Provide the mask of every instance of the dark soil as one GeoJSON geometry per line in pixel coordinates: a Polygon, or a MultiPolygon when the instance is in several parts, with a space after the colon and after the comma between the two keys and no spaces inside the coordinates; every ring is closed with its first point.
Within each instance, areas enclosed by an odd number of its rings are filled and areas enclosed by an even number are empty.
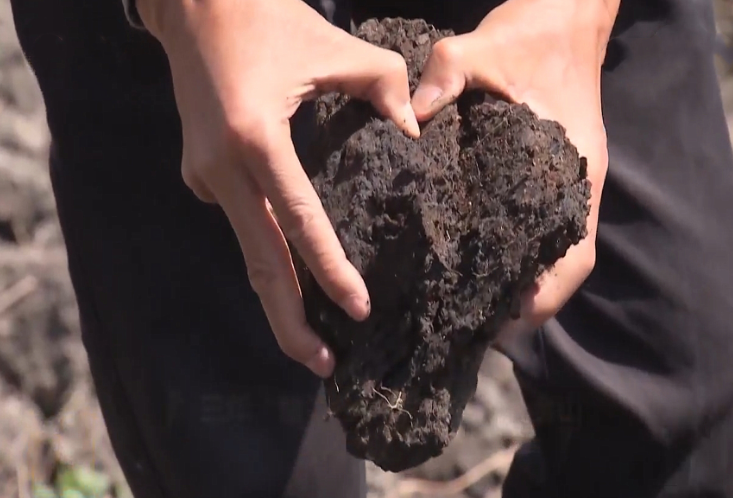
{"type": "MultiPolygon", "coordinates": [[[[335,376],[325,381],[330,409],[346,431],[349,452],[390,471],[404,471],[440,454],[456,433],[469,398],[474,394],[481,360],[502,322],[519,314],[519,293],[532,285],[539,274],[555,262],[584,237],[590,187],[586,174],[586,164],[557,123],[539,120],[527,106],[503,103],[476,93],[466,95],[425,124],[419,141],[405,136],[393,123],[382,120],[368,104],[332,93],[317,100],[318,136],[305,165],[350,261],[361,271],[370,292],[372,310],[369,319],[357,324],[330,301],[299,261],[297,265],[309,322],[337,354],[335,376]]],[[[371,43],[400,52],[407,62],[413,90],[433,43],[450,32],[438,31],[419,20],[387,19],[362,23],[356,34],[371,43]]]]}

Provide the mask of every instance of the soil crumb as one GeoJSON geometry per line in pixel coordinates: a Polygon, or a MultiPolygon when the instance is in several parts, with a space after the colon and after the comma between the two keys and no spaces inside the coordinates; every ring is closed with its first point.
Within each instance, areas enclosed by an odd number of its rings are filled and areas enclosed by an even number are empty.
{"type": "MultiPolygon", "coordinates": [[[[484,93],[466,93],[423,126],[421,139],[408,138],[392,123],[381,118],[369,104],[334,93],[317,100],[318,135],[303,163],[349,259],[364,277],[371,296],[371,316],[364,322],[353,321],[326,297],[309,272],[295,256],[309,322],[338,356],[335,374],[325,382],[331,415],[338,418],[347,435],[347,449],[352,455],[370,460],[386,471],[401,472],[440,454],[458,431],[465,406],[476,389],[478,369],[502,322],[519,314],[519,294],[585,236],[590,189],[585,162],[557,123],[540,119],[526,106],[497,101],[484,93]]],[[[357,28],[357,36],[376,45],[402,53],[408,63],[411,91],[415,88],[433,43],[452,32],[436,30],[422,20],[370,19],[357,28]]]]}

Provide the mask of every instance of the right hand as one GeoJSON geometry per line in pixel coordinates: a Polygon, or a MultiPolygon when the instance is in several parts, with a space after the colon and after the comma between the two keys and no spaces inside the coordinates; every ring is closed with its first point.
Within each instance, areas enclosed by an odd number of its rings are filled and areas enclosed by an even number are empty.
{"type": "Polygon", "coordinates": [[[329,297],[357,321],[369,316],[370,302],[365,283],[347,258],[315,192],[296,155],[292,140],[289,120],[303,101],[334,90],[373,102],[376,109],[411,136],[419,137],[419,128],[411,105],[405,61],[399,54],[373,46],[333,26],[301,0],[138,0],[138,10],[147,29],[160,41],[168,56],[177,104],[183,127],[183,179],[202,201],[219,203],[228,217],[241,245],[253,289],[257,292],[282,351],[323,378],[331,375],[334,365],[333,354],[307,325],[300,292],[286,240],[290,240],[329,297]]]}

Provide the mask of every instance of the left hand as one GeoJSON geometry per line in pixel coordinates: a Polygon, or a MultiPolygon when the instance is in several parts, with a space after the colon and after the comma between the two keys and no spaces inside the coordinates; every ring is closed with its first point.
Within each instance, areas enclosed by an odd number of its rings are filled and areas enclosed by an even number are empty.
{"type": "Polygon", "coordinates": [[[487,15],[476,30],[467,34],[445,38],[436,43],[412,102],[418,120],[423,121],[433,116],[467,89],[482,89],[500,94],[509,101],[526,104],[541,118],[555,120],[565,127],[569,139],[588,161],[588,177],[592,185],[587,237],[577,245],[570,248],[565,256],[538,280],[538,285],[522,297],[521,319],[508,322],[499,333],[503,335],[533,331],[555,315],[589,275],[595,264],[595,245],[600,199],[608,164],[606,137],[601,108],[601,68],[610,31],[618,9],[618,0],[508,0],[487,15]]]}

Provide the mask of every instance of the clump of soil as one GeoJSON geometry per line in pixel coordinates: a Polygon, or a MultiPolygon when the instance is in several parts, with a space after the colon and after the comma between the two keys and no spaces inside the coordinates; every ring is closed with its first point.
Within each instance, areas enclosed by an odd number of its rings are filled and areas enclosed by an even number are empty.
{"type": "MultiPolygon", "coordinates": [[[[419,141],[407,137],[392,123],[381,119],[369,104],[334,93],[317,100],[318,135],[304,164],[348,257],[365,279],[372,301],[370,318],[357,324],[327,298],[303,264],[296,261],[309,322],[335,352],[338,361],[334,376],[325,382],[330,409],[346,431],[348,451],[389,471],[402,471],[440,454],[457,432],[466,403],[475,392],[479,365],[501,322],[519,313],[519,295],[544,271],[584,237],[590,192],[585,159],[581,158],[559,124],[538,119],[527,106],[499,102],[477,93],[463,95],[457,104],[448,106],[424,126],[419,141]]],[[[433,43],[450,32],[437,30],[420,20],[386,19],[365,21],[356,32],[360,38],[402,54],[407,62],[413,91],[433,43]]]]}

